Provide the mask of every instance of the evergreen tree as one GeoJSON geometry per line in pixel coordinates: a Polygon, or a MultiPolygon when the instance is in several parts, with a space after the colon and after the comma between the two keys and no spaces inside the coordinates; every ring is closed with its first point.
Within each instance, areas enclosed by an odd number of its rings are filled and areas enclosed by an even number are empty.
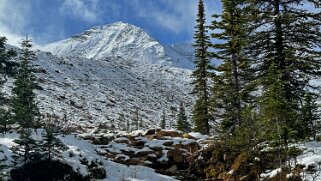
{"type": "Polygon", "coordinates": [[[165,111],[164,109],[162,113],[160,127],[163,129],[167,128],[166,127],[166,118],[165,111]]]}
{"type": "Polygon", "coordinates": [[[13,49],[7,50],[6,46],[6,41],[7,41],[6,37],[0,37],[0,73],[2,76],[2,78],[6,80],[2,80],[1,81],[1,85],[5,82],[3,81],[7,80],[7,76],[12,76],[15,74],[15,70],[17,66],[17,63],[14,61],[12,61],[13,59],[17,54],[13,49]]]}
{"type": "Polygon", "coordinates": [[[140,129],[139,128],[139,108],[137,107],[135,107],[134,113],[134,117],[133,122],[136,130],[140,129]]]}
{"type": "Polygon", "coordinates": [[[48,128],[45,129],[45,132],[43,132],[43,137],[44,137],[42,145],[42,148],[44,152],[47,156],[47,158],[50,162],[51,161],[53,156],[59,156],[61,152],[61,150],[65,149],[65,145],[59,140],[61,139],[56,138],[53,132],[53,128],[48,127],[48,128]]]}
{"type": "Polygon", "coordinates": [[[111,128],[110,126],[111,130],[115,130],[115,120],[113,119],[111,119],[110,123],[111,121],[111,128]]]}
{"type": "Polygon", "coordinates": [[[19,131],[20,135],[19,139],[14,141],[19,145],[19,149],[22,150],[25,164],[31,157],[30,152],[35,150],[36,146],[36,141],[32,137],[32,128],[36,127],[36,122],[39,112],[37,106],[35,102],[35,94],[33,91],[36,86],[35,77],[31,66],[30,61],[34,60],[35,54],[29,49],[32,47],[30,39],[27,38],[20,43],[22,47],[21,60],[14,83],[14,86],[12,90],[14,96],[12,101],[13,115],[13,120],[18,123],[20,127],[19,131]]]}
{"type": "Polygon", "coordinates": [[[204,134],[209,134],[209,121],[211,117],[209,113],[209,92],[210,62],[208,50],[209,42],[209,37],[207,34],[207,29],[205,25],[205,9],[203,0],[199,0],[198,9],[197,22],[196,29],[194,37],[195,41],[194,48],[195,46],[195,68],[191,76],[194,78],[193,84],[194,88],[192,94],[194,94],[197,98],[192,111],[193,115],[192,118],[195,123],[195,130],[204,134]]]}
{"type": "Polygon", "coordinates": [[[36,124],[37,118],[39,116],[39,112],[35,100],[36,96],[34,90],[36,87],[36,79],[30,62],[34,60],[35,54],[29,49],[32,47],[30,39],[26,38],[26,39],[22,41],[21,45],[22,47],[21,62],[18,69],[16,77],[15,76],[14,86],[12,90],[14,97],[12,101],[12,106],[14,115],[13,118],[20,126],[22,128],[34,128],[36,124]]]}
{"type": "MultiPolygon", "coordinates": [[[[14,149],[18,149],[15,151],[19,154],[22,153],[23,159],[23,163],[25,164],[32,159],[32,155],[31,152],[35,152],[33,151],[37,150],[38,146],[37,142],[32,137],[32,129],[27,129],[23,128],[25,129],[20,129],[19,134],[20,132],[20,134],[19,138],[14,140],[15,143],[19,145],[14,149]]],[[[20,160],[18,157],[18,162],[19,164],[20,160]]]]}
{"type": "Polygon", "coordinates": [[[320,116],[319,107],[316,101],[317,96],[312,94],[313,93],[306,93],[304,100],[303,106],[301,111],[302,117],[302,121],[299,122],[297,126],[301,128],[298,136],[300,138],[311,137],[315,140],[316,139],[316,135],[320,122],[320,116]]]}
{"type": "Polygon", "coordinates": [[[144,127],[144,123],[142,117],[139,121],[139,129],[143,129],[144,127]]]}
{"type": "MultiPolygon", "coordinates": [[[[6,44],[6,37],[0,37],[0,73],[2,77],[0,79],[0,86],[1,88],[6,81],[8,76],[13,76],[16,68],[17,67],[17,63],[11,60],[16,56],[16,52],[13,50],[7,50],[5,46],[6,44]]],[[[3,106],[6,104],[6,100],[1,91],[0,94],[0,121],[1,131],[7,132],[8,126],[13,122],[10,118],[10,113],[4,109],[3,110],[3,106]]]]}
{"type": "Polygon", "coordinates": [[[126,127],[125,117],[123,113],[120,113],[118,119],[118,129],[123,130],[123,131],[127,130],[126,127]]]}
{"type": "Polygon", "coordinates": [[[245,108],[250,99],[249,93],[254,90],[250,83],[252,81],[250,62],[246,56],[247,40],[247,29],[248,9],[243,0],[236,0],[232,1],[228,0],[223,0],[222,3],[223,7],[223,11],[222,15],[213,15],[214,19],[210,28],[215,31],[212,35],[216,43],[211,46],[218,52],[213,53],[215,59],[221,60],[222,64],[216,68],[217,73],[214,77],[213,95],[211,100],[212,104],[211,109],[215,117],[221,124],[221,129],[225,132],[231,132],[235,130],[235,128],[241,126],[242,120],[243,120],[242,115],[245,108]]]}
{"type": "Polygon", "coordinates": [[[127,132],[130,132],[130,124],[129,120],[126,120],[126,126],[127,132]]]}
{"type": "Polygon", "coordinates": [[[177,130],[188,133],[189,132],[191,131],[191,127],[187,120],[187,117],[185,112],[185,108],[183,102],[180,102],[179,109],[179,113],[178,113],[176,126],[177,130]]]}
{"type": "Polygon", "coordinates": [[[314,0],[309,1],[301,0],[290,1],[286,0],[276,0],[272,1],[260,0],[255,1],[251,1],[253,20],[251,28],[250,46],[251,52],[248,53],[257,61],[256,65],[258,69],[257,74],[257,81],[263,92],[260,104],[262,108],[262,118],[269,124],[266,126],[281,124],[278,127],[282,136],[283,144],[287,145],[288,139],[295,137],[300,130],[296,126],[299,121],[301,104],[306,88],[312,88],[308,82],[312,79],[319,78],[321,65],[321,54],[320,50],[321,38],[321,30],[320,32],[321,23],[320,0],[314,0]],[[305,9],[302,5],[316,7],[313,11],[305,9]],[[277,107],[282,110],[277,110],[272,104],[277,104],[277,107]]]}
{"type": "Polygon", "coordinates": [[[284,87],[283,88],[283,83],[280,77],[282,76],[280,72],[279,73],[277,69],[277,65],[272,64],[269,69],[269,74],[267,77],[271,83],[266,89],[262,96],[259,99],[261,107],[261,120],[263,121],[264,129],[263,134],[267,140],[276,140],[281,142],[278,144],[283,144],[287,145],[287,141],[289,138],[289,134],[293,134],[293,130],[289,127],[286,126],[287,120],[294,116],[292,112],[288,111],[290,106],[291,106],[286,99],[285,95],[286,91],[284,87]]]}
{"type": "Polygon", "coordinates": [[[13,122],[10,116],[10,112],[3,109],[0,109],[0,131],[4,133],[8,132],[10,128],[10,125],[14,123],[13,122]]]}

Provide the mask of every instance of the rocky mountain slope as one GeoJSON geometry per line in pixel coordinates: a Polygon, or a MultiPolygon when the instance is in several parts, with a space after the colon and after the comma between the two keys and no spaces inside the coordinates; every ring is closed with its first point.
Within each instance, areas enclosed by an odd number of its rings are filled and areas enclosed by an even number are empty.
{"type": "Polygon", "coordinates": [[[184,102],[188,112],[190,111],[192,98],[190,94],[191,90],[190,81],[190,71],[161,65],[147,64],[131,60],[127,60],[117,57],[110,57],[99,60],[76,57],[63,58],[59,58],[51,54],[38,51],[37,54],[38,59],[34,62],[38,71],[37,76],[40,83],[40,90],[37,91],[39,107],[43,115],[50,117],[57,116],[61,118],[65,117],[69,121],[68,125],[80,126],[83,130],[95,128],[99,125],[115,127],[115,129],[125,129],[127,121],[129,123],[132,130],[136,128],[133,121],[137,118],[141,120],[144,128],[159,126],[163,109],[165,110],[167,126],[172,127],[176,118],[178,106],[180,101],[184,102]]]}

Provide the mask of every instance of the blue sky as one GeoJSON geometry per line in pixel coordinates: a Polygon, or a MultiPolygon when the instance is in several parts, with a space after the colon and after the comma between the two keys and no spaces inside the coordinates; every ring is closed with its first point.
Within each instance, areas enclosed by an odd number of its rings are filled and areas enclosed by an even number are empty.
{"type": "MultiPolygon", "coordinates": [[[[195,21],[197,10],[197,0],[0,0],[0,36],[7,36],[10,44],[17,45],[27,32],[33,39],[36,44],[44,44],[67,38],[71,36],[82,32],[94,26],[99,25],[107,24],[119,21],[127,22],[133,24],[142,28],[152,36],[164,44],[168,44],[184,42],[191,42],[194,30],[195,21]]],[[[221,8],[218,0],[205,0],[208,21],[211,14],[219,12],[221,8]]]]}

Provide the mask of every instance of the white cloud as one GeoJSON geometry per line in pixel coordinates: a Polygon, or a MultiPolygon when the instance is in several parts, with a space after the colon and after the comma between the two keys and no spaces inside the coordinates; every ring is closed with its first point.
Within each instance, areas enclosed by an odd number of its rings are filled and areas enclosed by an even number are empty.
{"type": "Polygon", "coordinates": [[[30,6],[26,3],[22,4],[18,2],[16,1],[18,0],[1,0],[0,3],[0,36],[6,36],[8,40],[8,42],[7,43],[18,46],[21,41],[27,32],[23,32],[25,27],[28,23],[26,19],[25,15],[29,10],[30,12],[30,6]]]}
{"type": "MultiPolygon", "coordinates": [[[[195,22],[197,11],[197,1],[193,0],[161,0],[160,2],[164,7],[159,6],[157,2],[141,0],[133,0],[131,2],[136,10],[138,11],[138,15],[143,18],[151,22],[154,22],[160,26],[169,30],[177,34],[183,32],[193,32],[193,26],[195,22]]],[[[218,8],[212,6],[219,4],[216,1],[215,3],[208,1],[206,4],[207,21],[210,22],[210,18],[214,11],[218,11],[218,8]]]]}
{"type": "Polygon", "coordinates": [[[92,22],[97,22],[101,21],[99,20],[101,12],[98,7],[100,6],[98,4],[100,0],[65,0],[60,9],[60,12],[63,14],[72,16],[75,18],[79,18],[84,21],[94,23],[92,22]]]}

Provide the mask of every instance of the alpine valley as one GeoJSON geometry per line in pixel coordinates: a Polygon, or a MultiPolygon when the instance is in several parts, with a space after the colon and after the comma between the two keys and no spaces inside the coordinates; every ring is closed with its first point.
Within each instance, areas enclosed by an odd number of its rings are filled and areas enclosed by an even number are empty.
{"type": "Polygon", "coordinates": [[[187,43],[168,46],[164,46],[145,32],[141,28],[122,22],[94,27],[82,33],[67,39],[37,47],[37,58],[33,63],[37,68],[37,74],[40,84],[37,94],[38,104],[42,115],[51,116],[68,119],[68,127],[77,127],[77,131],[82,132],[92,131],[99,125],[120,129],[124,128],[127,119],[133,127],[132,119],[137,116],[142,122],[143,128],[158,127],[164,110],[167,122],[167,128],[173,127],[178,111],[178,106],[181,101],[185,103],[188,114],[191,107],[192,98],[190,94],[191,90],[191,82],[190,75],[193,64],[194,55],[192,45],[187,43]]]}

